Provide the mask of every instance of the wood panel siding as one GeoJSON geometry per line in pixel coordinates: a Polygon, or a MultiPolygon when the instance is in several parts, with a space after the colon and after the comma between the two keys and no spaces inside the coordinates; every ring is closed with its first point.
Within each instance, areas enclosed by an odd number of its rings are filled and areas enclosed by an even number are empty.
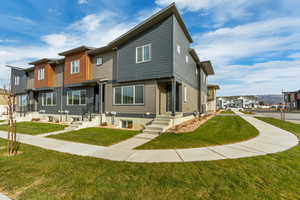
{"type": "Polygon", "coordinates": [[[91,80],[92,78],[92,70],[90,58],[85,51],[80,53],[78,53],[66,56],[65,60],[64,73],[64,82],[66,85],[70,84],[74,84],[81,83],[87,80],[91,80]],[[79,73],[71,73],[71,62],[74,60],[80,60],[80,66],[79,73]]]}
{"type": "Polygon", "coordinates": [[[55,67],[51,65],[48,63],[43,63],[35,65],[34,74],[34,87],[37,88],[41,88],[54,87],[55,85],[55,67]],[[38,70],[42,68],[46,69],[45,70],[45,76],[43,80],[38,80],[38,70]]]}

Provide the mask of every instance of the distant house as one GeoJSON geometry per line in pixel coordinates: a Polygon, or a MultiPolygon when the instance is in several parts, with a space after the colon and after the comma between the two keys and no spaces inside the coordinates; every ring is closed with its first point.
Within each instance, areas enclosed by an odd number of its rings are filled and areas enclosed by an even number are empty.
{"type": "Polygon", "coordinates": [[[295,110],[300,110],[300,90],[291,92],[286,92],[282,93],[284,94],[284,99],[285,105],[286,105],[288,109],[295,110]]]}
{"type": "Polygon", "coordinates": [[[208,85],[207,91],[208,89],[207,105],[208,107],[207,108],[208,112],[215,112],[217,109],[217,102],[216,93],[218,89],[220,89],[219,85],[208,85]]]}
{"type": "Polygon", "coordinates": [[[229,96],[217,97],[217,106],[219,109],[234,108],[253,108],[257,107],[258,103],[257,96],[247,95],[245,96],[229,96]]]}
{"type": "Polygon", "coordinates": [[[7,107],[8,109],[6,97],[7,95],[4,89],[0,89],[0,118],[3,114],[7,114],[7,107]]]}

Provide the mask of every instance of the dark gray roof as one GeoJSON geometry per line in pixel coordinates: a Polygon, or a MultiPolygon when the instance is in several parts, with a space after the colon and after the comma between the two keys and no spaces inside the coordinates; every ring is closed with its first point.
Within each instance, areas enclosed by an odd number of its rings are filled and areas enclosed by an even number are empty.
{"type": "Polygon", "coordinates": [[[32,65],[35,65],[49,62],[58,60],[59,59],[51,58],[44,58],[34,61],[33,61],[28,64],[32,65]]]}
{"type": "Polygon", "coordinates": [[[90,47],[86,46],[83,45],[83,46],[78,47],[62,52],[57,55],[65,56],[68,55],[75,53],[82,52],[82,51],[86,51],[90,50],[95,49],[94,47],[90,47]]]}
{"type": "Polygon", "coordinates": [[[109,43],[109,46],[115,47],[120,45],[127,41],[138,34],[139,34],[156,24],[160,22],[170,16],[174,14],[185,35],[191,43],[193,42],[192,38],[180,14],[174,2],[172,4],[153,15],[130,30],[116,39],[109,43]]]}
{"type": "Polygon", "coordinates": [[[89,56],[90,55],[94,55],[107,52],[112,50],[112,47],[108,46],[104,46],[102,47],[93,49],[88,51],[89,56]]]}
{"type": "Polygon", "coordinates": [[[212,65],[210,61],[202,61],[201,64],[202,68],[203,68],[207,75],[214,75],[215,73],[212,65]]]}

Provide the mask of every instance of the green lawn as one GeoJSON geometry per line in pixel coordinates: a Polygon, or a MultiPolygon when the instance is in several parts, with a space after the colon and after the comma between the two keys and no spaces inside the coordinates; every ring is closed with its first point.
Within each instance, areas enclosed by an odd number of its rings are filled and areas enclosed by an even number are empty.
{"type": "MultiPolygon", "coordinates": [[[[218,200],[222,199],[264,200],[299,199],[300,193],[300,145],[287,151],[276,154],[248,158],[201,162],[179,163],[135,163],[117,162],[88,157],[78,156],[56,152],[26,145],[21,145],[22,154],[10,158],[1,156],[4,150],[0,150],[0,191],[4,192],[15,198],[31,200],[33,199],[48,200],[62,199],[66,200],[89,199],[169,199],[187,199],[218,200]]],[[[0,139],[0,146],[5,142],[0,139]]]]}
{"type": "Polygon", "coordinates": [[[240,141],[247,140],[258,135],[258,132],[255,127],[254,127],[239,116],[216,116],[206,122],[193,132],[187,133],[178,134],[170,133],[166,133],[143,145],[137,148],[140,149],[162,149],[185,148],[189,148],[200,147],[223,144],[232,143],[240,141]]]}
{"type": "Polygon", "coordinates": [[[298,137],[300,134],[300,124],[296,124],[291,122],[285,121],[284,121],[277,119],[269,117],[255,117],[258,119],[273,125],[285,130],[286,130],[293,133],[297,135],[298,133],[298,137]]]}
{"type": "Polygon", "coordinates": [[[248,115],[256,114],[250,111],[245,111],[241,110],[240,112],[244,113],[245,114],[250,114],[248,115]]]}
{"type": "Polygon", "coordinates": [[[220,114],[236,114],[231,110],[224,110],[220,112],[222,113],[220,114]]]}
{"type": "Polygon", "coordinates": [[[0,120],[0,123],[5,122],[5,120],[0,120]]]}
{"type": "MultiPolygon", "coordinates": [[[[65,125],[53,124],[48,123],[32,122],[18,122],[17,125],[17,133],[22,133],[26,134],[35,135],[44,133],[53,132],[57,131],[62,130],[66,127],[65,125]]],[[[7,131],[8,125],[0,125],[0,130],[7,131]]]]}
{"type": "Polygon", "coordinates": [[[48,137],[65,140],[84,143],[90,144],[107,146],[121,141],[129,138],[132,137],[140,132],[140,131],[121,130],[117,129],[99,128],[84,128],[86,129],[75,130],[77,131],[72,131],[55,135],[48,136],[48,137]]]}

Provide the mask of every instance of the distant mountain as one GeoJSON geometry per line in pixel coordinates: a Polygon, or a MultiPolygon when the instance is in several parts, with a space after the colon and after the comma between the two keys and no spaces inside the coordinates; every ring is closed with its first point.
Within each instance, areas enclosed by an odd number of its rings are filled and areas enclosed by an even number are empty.
{"type": "Polygon", "coordinates": [[[259,102],[264,102],[264,104],[278,104],[283,102],[282,99],[283,98],[282,95],[256,95],[257,98],[259,102]]]}

